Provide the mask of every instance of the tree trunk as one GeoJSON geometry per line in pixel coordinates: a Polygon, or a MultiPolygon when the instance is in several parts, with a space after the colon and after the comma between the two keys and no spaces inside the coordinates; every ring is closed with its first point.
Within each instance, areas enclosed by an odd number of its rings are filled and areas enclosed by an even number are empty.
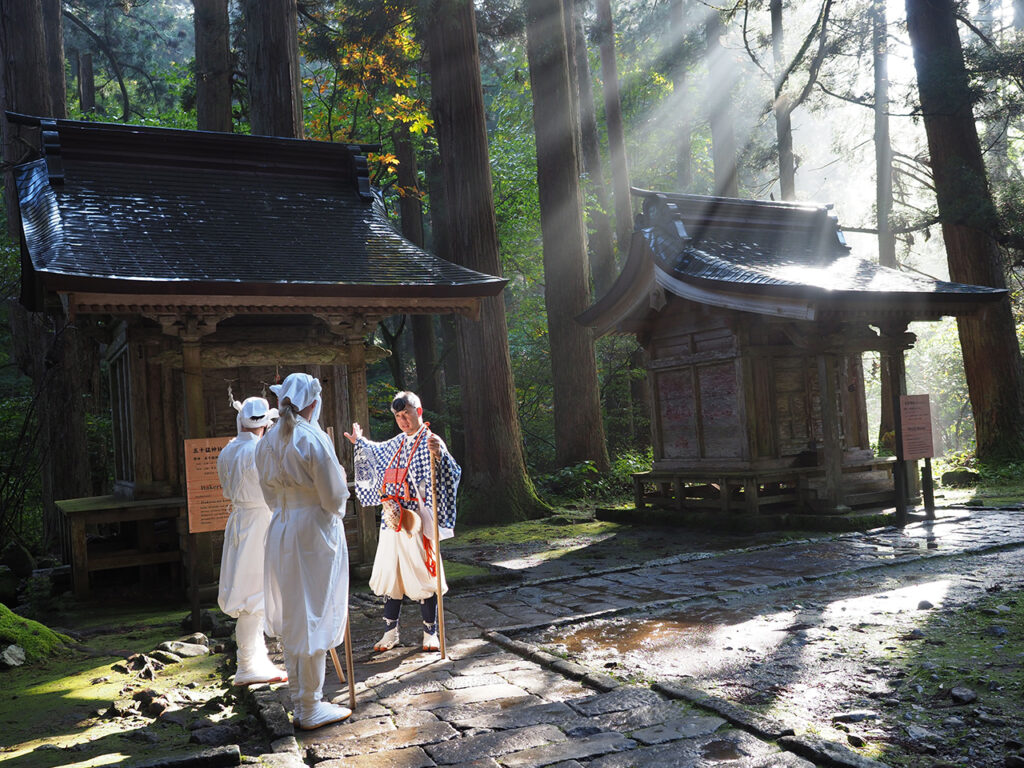
{"type": "Polygon", "coordinates": [[[232,132],[232,97],[231,86],[232,70],[230,52],[230,27],[228,9],[228,0],[193,0],[194,11],[197,127],[201,130],[232,132]]]}
{"type": "Polygon", "coordinates": [[[88,52],[80,52],[78,56],[78,85],[77,90],[81,112],[88,114],[95,111],[96,106],[95,97],[95,81],[92,54],[88,52]]]}
{"type": "Polygon", "coordinates": [[[597,20],[597,35],[599,40],[606,122],[614,195],[617,245],[620,258],[629,251],[633,229],[632,206],[630,188],[615,50],[615,40],[610,0],[596,0],[597,20]]]}
{"type": "Polygon", "coordinates": [[[46,116],[62,119],[66,117],[66,87],[65,60],[63,45],[63,27],[62,0],[42,0],[42,14],[46,49],[45,53],[48,87],[52,95],[52,109],[46,116]]]}
{"type": "Polygon", "coordinates": [[[731,94],[735,76],[726,53],[722,48],[720,39],[723,33],[721,18],[717,11],[712,10],[706,19],[706,52],[709,81],[708,88],[715,188],[715,195],[738,198],[737,156],[731,110],[731,94]]]}
{"type": "Polygon", "coordinates": [[[591,275],[596,296],[603,296],[611,286],[618,273],[614,252],[614,245],[608,195],[604,178],[588,54],[581,21],[576,10],[578,6],[573,2],[574,18],[573,31],[575,39],[574,51],[575,55],[580,118],[580,140],[584,170],[596,204],[587,211],[593,231],[589,239],[589,248],[591,275]]]}
{"type": "MultiPolygon", "coordinates": [[[[893,268],[897,267],[895,237],[892,230],[891,217],[893,204],[892,189],[892,151],[890,138],[888,112],[889,106],[887,64],[887,50],[888,30],[885,0],[873,0],[870,12],[872,32],[874,88],[874,137],[876,168],[876,216],[878,235],[879,264],[893,268]]],[[[889,374],[889,366],[883,365],[880,370],[880,385],[881,407],[878,441],[879,445],[889,451],[893,451],[894,416],[893,411],[892,384],[889,374]]]]}
{"type": "MultiPolygon", "coordinates": [[[[425,408],[437,414],[430,419],[432,430],[439,434],[446,434],[443,419],[444,405],[442,398],[441,370],[438,364],[433,316],[416,314],[410,316],[416,372],[417,389],[425,408]]],[[[422,194],[419,183],[417,161],[414,147],[407,130],[403,125],[394,129],[392,137],[398,162],[397,171],[397,180],[399,188],[399,210],[402,234],[409,241],[420,247],[425,247],[422,206],[422,194]]]]}
{"type": "Polygon", "coordinates": [[[589,460],[606,469],[608,462],[602,423],[592,332],[574,320],[589,306],[585,240],[569,92],[570,85],[561,0],[527,0],[525,7],[527,22],[527,47],[537,152],[537,172],[545,274],[545,300],[552,367],[556,454],[558,465],[567,466],[589,460]]]}
{"type": "Polygon", "coordinates": [[[787,63],[784,57],[784,35],[782,9],[782,0],[770,0],[770,8],[772,35],[773,60],[777,79],[775,87],[775,100],[773,106],[776,124],[779,159],[779,175],[782,200],[791,201],[796,199],[795,188],[795,167],[791,121],[792,107],[785,90],[785,84],[781,82],[787,63]]]}
{"type": "MultiPolygon", "coordinates": [[[[1000,288],[1006,288],[1002,257],[992,233],[998,232],[998,223],[987,183],[971,101],[971,93],[956,24],[954,0],[906,0],[907,22],[913,50],[922,110],[951,280],[1000,288]]],[[[1008,296],[973,316],[958,318],[958,326],[976,431],[978,459],[989,460],[1024,456],[1024,373],[1008,296]]]]}
{"type": "MultiPolygon", "coordinates": [[[[474,269],[497,275],[501,274],[493,201],[474,7],[471,0],[432,0],[422,20],[432,88],[432,103],[442,168],[446,249],[452,260],[474,269]]],[[[460,368],[463,380],[471,384],[461,388],[465,440],[461,509],[464,518],[473,521],[512,521],[533,517],[546,512],[526,471],[512,375],[503,296],[482,300],[479,321],[458,318],[460,368]]]]}
{"type": "MultiPolygon", "coordinates": [[[[91,347],[65,318],[27,311],[21,304],[9,304],[14,357],[22,371],[33,379],[40,415],[39,445],[42,468],[44,539],[51,546],[58,513],[53,501],[88,495],[92,489],[82,384],[83,370],[92,371],[91,347]]],[[[61,17],[50,6],[46,15],[42,3],[8,2],[0,4],[0,109],[44,116],[65,115],[62,40],[57,30],[47,30],[43,21],[53,22],[61,17]],[[59,82],[50,82],[52,72],[60,71],[59,82]]],[[[3,122],[4,163],[12,165],[29,159],[23,155],[25,147],[39,146],[38,129],[3,122]]],[[[12,173],[5,172],[6,207],[12,240],[19,243],[22,230],[12,173]]]]}
{"type": "Polygon", "coordinates": [[[303,138],[302,98],[300,84],[296,0],[244,0],[248,89],[250,96],[250,133],[257,135],[303,138]]]}
{"type": "Polygon", "coordinates": [[[693,184],[692,153],[692,136],[693,132],[691,102],[686,94],[687,78],[684,43],[689,26],[687,15],[683,0],[673,0],[671,11],[671,24],[673,37],[676,42],[676,49],[673,54],[672,78],[674,107],[678,116],[676,154],[676,186],[678,191],[686,193],[692,192],[693,184]]]}

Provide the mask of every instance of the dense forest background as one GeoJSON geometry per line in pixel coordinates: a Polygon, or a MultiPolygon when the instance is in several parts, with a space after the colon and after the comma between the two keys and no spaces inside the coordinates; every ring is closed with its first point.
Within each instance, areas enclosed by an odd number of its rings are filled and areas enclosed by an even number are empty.
{"type": "MultiPolygon", "coordinates": [[[[1024,96],[1024,0],[900,0],[734,0],[726,3],[681,0],[483,0],[474,7],[479,65],[500,267],[509,282],[504,298],[507,340],[521,440],[527,470],[541,494],[613,494],[630,472],[650,466],[649,421],[640,349],[630,337],[603,338],[594,343],[592,362],[565,375],[551,351],[572,334],[555,315],[556,249],[551,206],[540,205],[558,160],[572,153],[585,236],[580,255],[588,302],[607,289],[622,261],[631,229],[628,188],[832,203],[855,251],[902,269],[971,283],[949,247],[951,227],[964,226],[987,237],[989,259],[1010,289],[1011,338],[1001,339],[1020,361],[1024,188],[1021,161],[1024,96]],[[980,188],[965,191],[933,162],[941,130],[927,104],[929,81],[960,97],[984,160],[980,188]],[[562,409],[588,413],[592,396],[603,415],[588,444],[570,445],[562,409]],[[938,60],[920,54],[945,13],[959,35],[938,35],[938,60]],[[557,149],[547,128],[564,124],[572,150],[557,149]],[[978,193],[982,218],[949,206],[978,193]],[[963,70],[942,70],[945,60],[964,62],[963,70]]],[[[372,176],[399,228],[443,254],[443,227],[438,227],[444,136],[437,123],[441,59],[460,54],[437,44],[440,23],[460,0],[297,0],[294,11],[301,112],[297,134],[308,139],[380,145],[370,156],[372,176]],[[422,232],[410,231],[409,205],[422,217],[422,232]]],[[[263,119],[250,75],[256,57],[265,54],[253,22],[258,3],[197,0],[64,0],[61,8],[68,118],[204,129],[202,86],[210,71],[196,43],[207,30],[201,13],[225,6],[230,115],[222,129],[246,134],[263,119]]],[[[19,244],[8,235],[0,243],[4,305],[0,315],[0,534],[40,546],[41,465],[62,448],[40,425],[44,379],[11,343],[11,313],[19,288],[19,244]]],[[[1001,432],[987,415],[976,432],[985,366],[960,349],[966,330],[949,320],[911,327],[919,340],[908,356],[908,392],[930,394],[946,459],[968,463],[980,458],[1014,468],[1024,455],[1019,382],[1000,377],[1010,393],[999,415],[1009,427],[1001,432]]],[[[478,383],[460,377],[456,330],[450,321],[392,317],[375,329],[374,340],[393,354],[370,371],[370,406],[378,408],[377,437],[392,429],[383,406],[395,388],[437,389],[428,417],[443,426],[457,452],[464,444],[462,393],[478,383]],[[426,336],[436,351],[423,357],[426,336]]],[[[110,427],[103,375],[82,388],[93,492],[108,490],[110,427]]],[[[864,364],[880,452],[891,448],[879,361],[869,354],[864,364]]]]}

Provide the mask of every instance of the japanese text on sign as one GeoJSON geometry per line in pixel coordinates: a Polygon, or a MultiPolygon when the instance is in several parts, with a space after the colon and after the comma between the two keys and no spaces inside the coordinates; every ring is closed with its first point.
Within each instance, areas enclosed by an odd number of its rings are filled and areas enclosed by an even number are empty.
{"type": "Polygon", "coordinates": [[[934,456],[932,428],[930,412],[929,395],[901,395],[900,400],[902,455],[902,459],[911,460],[934,456]]]}
{"type": "Polygon", "coordinates": [[[222,449],[233,438],[227,437],[190,439],[185,440],[185,460],[188,512],[189,532],[194,533],[223,530],[226,525],[230,503],[224,496],[217,472],[217,460],[222,449]]]}

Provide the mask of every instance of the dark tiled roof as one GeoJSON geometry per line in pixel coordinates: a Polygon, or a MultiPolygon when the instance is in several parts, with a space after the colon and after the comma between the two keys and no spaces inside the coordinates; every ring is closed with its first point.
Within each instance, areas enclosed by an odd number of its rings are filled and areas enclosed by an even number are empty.
{"type": "Polygon", "coordinates": [[[933,320],[945,315],[970,314],[983,303],[1004,297],[1006,290],[940,281],[881,266],[850,251],[835,218],[826,206],[663,193],[633,190],[644,201],[628,256],[620,275],[608,292],[577,318],[601,334],[617,331],[637,331],[658,311],[652,308],[652,293],[664,289],[691,301],[772,316],[807,319],[826,318],[874,322],[878,320],[933,320]]]}
{"type": "Polygon", "coordinates": [[[680,195],[657,195],[649,192],[644,205],[644,224],[639,233],[647,242],[656,264],[675,278],[707,288],[783,296],[855,298],[859,295],[875,300],[888,293],[895,302],[901,294],[975,295],[981,297],[1005,293],[999,289],[941,281],[885,267],[852,253],[842,236],[838,223],[825,207],[680,195]]]}
{"type": "Polygon", "coordinates": [[[84,287],[126,292],[134,287],[176,292],[257,293],[277,294],[287,292],[345,295],[485,296],[498,294],[506,281],[446,261],[409,243],[392,228],[380,202],[357,171],[358,156],[343,145],[252,136],[56,121],[55,130],[60,152],[50,145],[45,158],[18,167],[16,176],[31,266],[52,288],[84,287]]]}

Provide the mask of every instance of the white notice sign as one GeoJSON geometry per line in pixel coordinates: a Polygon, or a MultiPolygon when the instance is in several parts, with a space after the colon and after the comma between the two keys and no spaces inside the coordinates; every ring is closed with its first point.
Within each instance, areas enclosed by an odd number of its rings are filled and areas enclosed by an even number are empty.
{"type": "Polygon", "coordinates": [[[900,409],[902,428],[901,432],[903,452],[902,459],[912,460],[934,457],[929,395],[922,395],[901,395],[900,400],[900,409]]]}

